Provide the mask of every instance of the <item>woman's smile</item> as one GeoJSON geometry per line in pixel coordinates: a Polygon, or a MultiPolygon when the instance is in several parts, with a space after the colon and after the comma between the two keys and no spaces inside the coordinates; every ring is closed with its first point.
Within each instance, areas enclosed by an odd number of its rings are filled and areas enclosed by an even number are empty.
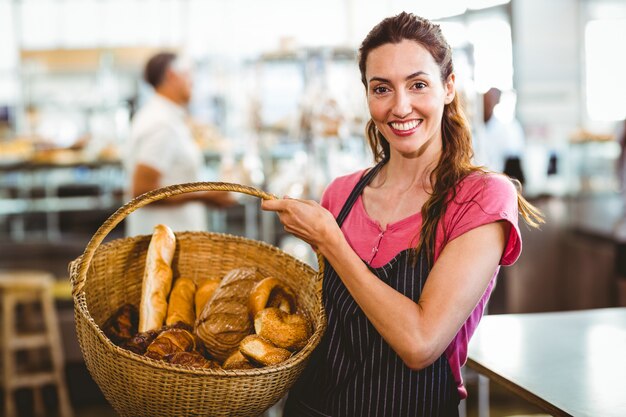
{"type": "Polygon", "coordinates": [[[410,136],[416,132],[421,125],[424,119],[414,119],[407,121],[398,121],[390,122],[389,125],[394,134],[398,136],[410,136]]]}

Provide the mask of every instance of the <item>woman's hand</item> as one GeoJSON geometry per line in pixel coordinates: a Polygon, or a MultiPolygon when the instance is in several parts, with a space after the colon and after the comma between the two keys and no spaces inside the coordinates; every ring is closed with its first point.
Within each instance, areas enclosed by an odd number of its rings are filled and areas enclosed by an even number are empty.
{"type": "Polygon", "coordinates": [[[272,200],[263,200],[261,206],[262,210],[275,211],[278,215],[280,220],[286,231],[305,241],[324,254],[325,249],[332,246],[339,239],[343,236],[332,214],[316,202],[311,200],[302,200],[286,197],[282,199],[272,200]]]}

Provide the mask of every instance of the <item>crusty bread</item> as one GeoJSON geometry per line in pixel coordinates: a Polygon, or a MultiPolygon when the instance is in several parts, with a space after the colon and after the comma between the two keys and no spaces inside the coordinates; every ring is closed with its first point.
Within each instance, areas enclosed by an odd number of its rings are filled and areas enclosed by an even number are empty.
{"type": "Polygon", "coordinates": [[[239,350],[237,350],[229,356],[222,364],[222,368],[227,370],[240,369],[250,369],[256,367],[246,359],[239,350]]]}
{"type": "Polygon", "coordinates": [[[195,301],[196,319],[200,317],[204,307],[210,299],[219,285],[221,281],[218,279],[207,279],[198,284],[195,296],[195,301]]]}
{"type": "Polygon", "coordinates": [[[182,322],[193,327],[195,322],[195,312],[194,299],[196,291],[196,286],[192,279],[187,277],[180,277],[175,280],[169,299],[167,312],[166,325],[172,325],[178,322],[182,322]]]}
{"type": "Polygon", "coordinates": [[[237,349],[241,340],[253,331],[253,327],[248,308],[248,300],[250,292],[256,283],[262,279],[257,272],[256,268],[236,268],[226,274],[210,300],[204,308],[196,323],[196,332],[205,344],[207,350],[212,356],[220,361],[224,361],[229,355],[237,349]]]}
{"type": "Polygon", "coordinates": [[[249,335],[241,341],[239,349],[243,356],[255,363],[265,366],[275,365],[284,361],[291,356],[291,352],[285,349],[274,346],[273,344],[257,335],[249,335]]]}
{"type": "Polygon", "coordinates": [[[261,310],[255,317],[254,322],[254,326],[256,334],[269,341],[276,346],[282,348],[294,351],[302,349],[307,343],[311,333],[310,324],[304,316],[297,314],[287,314],[277,308],[271,307],[261,310]]]}
{"type": "Polygon", "coordinates": [[[296,296],[289,286],[277,278],[271,277],[267,277],[257,283],[251,292],[249,299],[249,309],[253,318],[258,312],[267,307],[276,307],[288,314],[295,312],[296,308],[296,296]]]}
{"type": "Polygon", "coordinates": [[[154,330],[162,327],[167,311],[167,300],[171,289],[172,281],[172,274],[171,263],[174,255],[176,244],[176,239],[174,233],[168,226],[160,224],[155,227],[147,252],[142,287],[141,299],[139,313],[139,323],[138,332],[144,332],[150,330],[154,330]]]}

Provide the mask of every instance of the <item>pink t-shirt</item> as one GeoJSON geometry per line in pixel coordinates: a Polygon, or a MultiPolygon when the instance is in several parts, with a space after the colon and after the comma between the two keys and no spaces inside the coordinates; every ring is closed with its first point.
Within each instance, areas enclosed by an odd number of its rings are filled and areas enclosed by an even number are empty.
{"type": "MultiPolygon", "coordinates": [[[[438,226],[435,245],[435,263],[447,242],[476,227],[500,220],[508,221],[512,228],[499,265],[512,265],[521,254],[522,244],[518,223],[517,192],[512,182],[502,175],[492,174],[472,173],[458,184],[456,198],[448,204],[447,210],[438,226]]],[[[373,268],[381,267],[393,259],[399,252],[415,246],[421,226],[421,211],[404,219],[388,224],[386,230],[382,230],[378,222],[370,218],[365,210],[361,196],[359,196],[343,224],[342,229],[348,242],[358,255],[373,268]]],[[[446,356],[457,384],[459,394],[462,399],[468,396],[462,380],[461,369],[467,359],[467,349],[469,341],[482,318],[485,306],[492,292],[499,269],[498,267],[483,296],[459,331],[445,351],[446,356]]],[[[336,179],[329,185],[322,196],[321,205],[337,217],[349,195],[365,171],[360,171],[336,179]]]]}

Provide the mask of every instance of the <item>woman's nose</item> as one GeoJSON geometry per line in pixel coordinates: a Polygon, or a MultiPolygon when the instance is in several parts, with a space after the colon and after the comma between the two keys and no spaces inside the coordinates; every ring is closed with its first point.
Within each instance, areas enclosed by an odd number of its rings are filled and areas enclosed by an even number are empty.
{"type": "Polygon", "coordinates": [[[392,112],[396,117],[402,118],[407,116],[411,113],[412,109],[410,99],[407,93],[403,91],[398,91],[394,97],[394,101],[393,105],[392,112]]]}

